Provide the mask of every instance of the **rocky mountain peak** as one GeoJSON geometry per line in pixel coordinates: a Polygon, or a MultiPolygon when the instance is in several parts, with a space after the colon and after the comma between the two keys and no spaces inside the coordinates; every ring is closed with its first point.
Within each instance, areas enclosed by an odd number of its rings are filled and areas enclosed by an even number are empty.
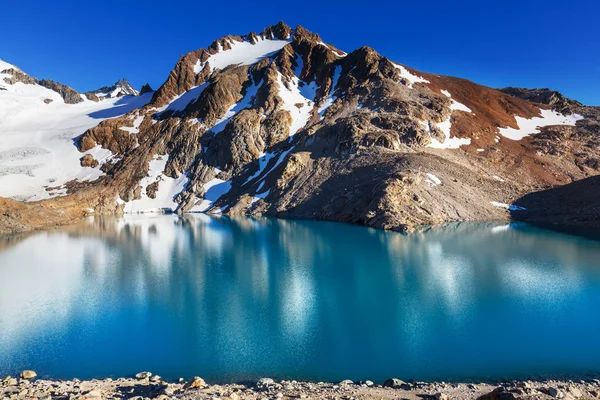
{"type": "Polygon", "coordinates": [[[557,91],[546,88],[536,89],[509,87],[500,90],[510,95],[516,97],[529,101],[537,103],[544,104],[551,106],[563,113],[573,112],[573,107],[579,107],[583,105],[579,102],[568,98],[561,93],[557,91]]]}
{"type": "Polygon", "coordinates": [[[133,88],[126,78],[124,78],[117,81],[114,85],[102,87],[96,90],[92,91],[86,93],[86,95],[90,94],[95,95],[98,99],[108,98],[112,98],[126,96],[135,96],[139,95],[139,92],[133,88]]]}

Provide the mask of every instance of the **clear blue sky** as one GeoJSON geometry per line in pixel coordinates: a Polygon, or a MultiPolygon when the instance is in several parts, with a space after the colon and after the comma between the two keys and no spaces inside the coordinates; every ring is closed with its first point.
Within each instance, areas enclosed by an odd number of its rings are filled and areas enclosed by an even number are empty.
{"type": "Polygon", "coordinates": [[[366,44],[393,60],[423,71],[462,77],[493,87],[515,86],[552,88],[589,105],[600,105],[600,1],[578,0],[428,1],[283,1],[142,1],[112,0],[34,1],[12,2],[3,8],[0,17],[0,58],[17,65],[35,77],[55,79],[84,92],[113,82],[125,76],[138,88],[147,81],[156,89],[165,79],[181,54],[209,45],[213,40],[229,33],[238,34],[257,31],[282,19],[291,26],[299,24],[320,35],[327,42],[347,52],[366,44]]]}

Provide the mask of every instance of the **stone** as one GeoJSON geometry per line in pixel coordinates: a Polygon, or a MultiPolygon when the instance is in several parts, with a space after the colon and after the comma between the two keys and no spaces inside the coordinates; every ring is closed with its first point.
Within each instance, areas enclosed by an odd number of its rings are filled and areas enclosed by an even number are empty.
{"type": "Polygon", "coordinates": [[[137,374],[135,376],[137,380],[141,380],[148,379],[153,376],[151,372],[141,372],[137,374]]]}
{"type": "Polygon", "coordinates": [[[31,380],[37,377],[37,373],[31,370],[25,370],[21,372],[20,377],[23,379],[27,380],[31,380]]]}
{"type": "Polygon", "coordinates": [[[82,395],[82,399],[96,400],[100,400],[103,397],[101,392],[94,390],[87,392],[83,397],[82,395]]]}
{"type": "Polygon", "coordinates": [[[151,382],[156,383],[161,381],[162,379],[162,377],[158,375],[153,375],[150,379],[151,382]]]}
{"type": "Polygon", "coordinates": [[[374,384],[372,381],[368,380],[366,382],[365,380],[365,384],[367,387],[371,387],[375,385],[374,384]]]}
{"type": "Polygon", "coordinates": [[[275,385],[275,381],[273,379],[269,378],[262,378],[260,379],[259,379],[256,385],[259,389],[265,389],[275,385]]]}
{"type": "Polygon", "coordinates": [[[355,383],[351,380],[347,379],[342,381],[341,380],[340,385],[351,385],[355,383]]]}
{"type": "Polygon", "coordinates": [[[564,393],[560,390],[557,388],[553,387],[549,387],[547,390],[548,394],[553,397],[556,398],[561,399],[564,397],[564,393]]]}
{"type": "Polygon", "coordinates": [[[583,395],[580,389],[574,386],[570,386],[568,389],[569,394],[573,396],[575,398],[581,398],[583,395]]]}
{"type": "Polygon", "coordinates": [[[448,400],[449,398],[447,394],[441,393],[436,393],[434,396],[435,399],[438,400],[448,400]]]}
{"type": "Polygon", "coordinates": [[[397,388],[403,388],[408,387],[407,383],[399,379],[395,378],[391,378],[391,379],[386,380],[383,384],[384,387],[397,388]]]}
{"type": "Polygon", "coordinates": [[[201,377],[196,376],[190,381],[185,384],[183,388],[185,389],[196,388],[202,388],[208,385],[206,383],[201,377]]]}
{"type": "Polygon", "coordinates": [[[239,400],[240,398],[238,394],[234,392],[230,394],[229,397],[232,400],[239,400]]]}

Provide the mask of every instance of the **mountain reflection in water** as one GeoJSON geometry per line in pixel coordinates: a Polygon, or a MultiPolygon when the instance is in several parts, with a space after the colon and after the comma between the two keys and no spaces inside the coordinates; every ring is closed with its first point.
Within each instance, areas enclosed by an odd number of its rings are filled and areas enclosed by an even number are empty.
{"type": "Polygon", "coordinates": [[[173,215],[144,215],[121,218],[91,219],[79,225],[17,237],[0,239],[0,376],[31,367],[43,375],[84,378],[129,375],[147,369],[168,378],[198,375],[213,381],[254,379],[264,376],[330,380],[399,378],[440,379],[520,377],[600,371],[600,312],[600,243],[520,224],[466,223],[429,228],[407,235],[329,222],[217,218],[196,214],[180,217],[173,215]]]}

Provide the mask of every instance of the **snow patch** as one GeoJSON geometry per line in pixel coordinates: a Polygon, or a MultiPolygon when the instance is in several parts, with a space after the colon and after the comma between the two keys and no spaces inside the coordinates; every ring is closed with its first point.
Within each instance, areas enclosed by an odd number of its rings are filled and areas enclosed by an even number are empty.
{"type": "Polygon", "coordinates": [[[551,110],[540,109],[542,117],[535,117],[528,119],[519,116],[515,116],[515,119],[519,128],[518,129],[510,128],[498,128],[501,135],[509,139],[518,141],[529,135],[540,133],[539,127],[542,127],[556,125],[567,125],[574,126],[578,120],[585,118],[578,114],[564,115],[555,111],[551,110]]]}
{"type": "MultiPolygon", "coordinates": [[[[124,203],[124,213],[142,213],[171,212],[176,210],[178,205],[173,198],[183,191],[189,179],[188,179],[185,173],[174,179],[163,174],[169,155],[160,156],[156,154],[149,163],[149,168],[147,176],[140,181],[140,185],[142,188],[141,198],[124,203]],[[146,193],[147,186],[158,181],[158,190],[154,199],[150,198],[146,193]]],[[[118,203],[123,204],[122,201],[118,203]]]]}
{"type": "Polygon", "coordinates": [[[219,43],[219,48],[217,53],[210,56],[204,64],[199,59],[193,68],[196,74],[202,72],[207,62],[211,68],[211,72],[217,69],[223,69],[230,65],[250,65],[255,63],[266,57],[271,55],[278,51],[291,41],[289,40],[272,40],[259,38],[257,42],[253,44],[248,41],[241,42],[229,39],[227,39],[231,45],[231,49],[224,51],[219,43]]]}
{"type": "MultiPolygon", "coordinates": [[[[299,80],[297,76],[293,76],[288,82],[288,88],[283,82],[283,76],[279,71],[277,79],[279,86],[279,95],[284,103],[281,108],[289,112],[292,118],[292,123],[289,132],[290,137],[295,134],[309,122],[314,103],[317,87],[315,82],[305,83],[299,80]]],[[[298,64],[301,65],[301,58],[297,57],[298,64]]],[[[301,70],[301,66],[297,69],[301,70]]]]}
{"type": "Polygon", "coordinates": [[[428,178],[424,181],[427,183],[432,186],[437,186],[442,184],[442,181],[436,176],[430,173],[428,173],[426,174],[428,178]]]}
{"type": "Polygon", "coordinates": [[[400,74],[402,78],[406,79],[409,83],[407,87],[412,88],[415,83],[430,83],[429,81],[421,77],[415,75],[409,72],[404,66],[394,63],[391,64],[396,68],[400,70],[400,74]]]}
{"type": "MultiPolygon", "coordinates": [[[[231,187],[231,180],[227,181],[220,179],[215,177],[211,180],[203,185],[204,191],[204,198],[200,204],[194,206],[189,212],[205,212],[209,210],[217,200],[230,191],[231,187]]],[[[215,168],[215,174],[217,174],[221,171],[217,168],[215,168]]]]}
{"type": "Polygon", "coordinates": [[[506,210],[513,211],[526,210],[526,208],[519,206],[515,205],[511,205],[504,203],[492,201],[490,204],[496,207],[503,208],[508,209],[506,210]]]}

